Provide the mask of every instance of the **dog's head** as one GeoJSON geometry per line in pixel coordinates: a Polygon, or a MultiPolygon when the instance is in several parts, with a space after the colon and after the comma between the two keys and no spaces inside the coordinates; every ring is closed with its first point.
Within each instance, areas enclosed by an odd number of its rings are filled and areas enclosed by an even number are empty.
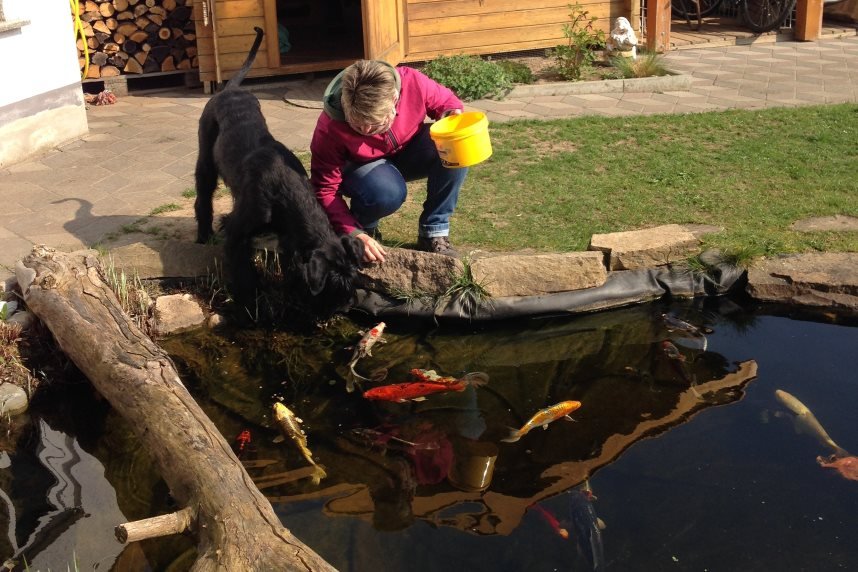
{"type": "Polygon", "coordinates": [[[355,292],[354,284],[358,271],[363,266],[364,246],[361,240],[348,236],[344,236],[338,241],[331,241],[314,250],[303,267],[303,279],[313,299],[313,304],[320,318],[327,318],[339,309],[351,302],[355,292]]]}

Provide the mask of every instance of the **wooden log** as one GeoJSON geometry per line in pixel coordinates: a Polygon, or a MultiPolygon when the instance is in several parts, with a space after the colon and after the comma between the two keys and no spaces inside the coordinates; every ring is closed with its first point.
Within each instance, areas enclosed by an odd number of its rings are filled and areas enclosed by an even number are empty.
{"type": "Polygon", "coordinates": [[[136,18],[134,22],[138,29],[145,29],[147,26],[151,24],[151,20],[144,16],[143,16],[136,18]]]}
{"type": "Polygon", "coordinates": [[[138,27],[132,22],[124,22],[119,25],[115,31],[115,33],[121,34],[126,37],[130,37],[134,32],[138,31],[138,27]]]}
{"type": "Polygon", "coordinates": [[[124,41],[123,50],[130,55],[135,54],[139,49],[139,44],[131,39],[128,39],[124,41]]]}
{"type": "Polygon", "coordinates": [[[113,0],[113,5],[116,10],[120,12],[124,11],[128,8],[128,4],[127,0],[113,0]]]}
{"type": "Polygon", "coordinates": [[[85,8],[85,12],[97,12],[99,9],[98,4],[91,0],[86,0],[84,3],[85,8]]]}
{"type": "Polygon", "coordinates": [[[130,11],[123,11],[116,14],[116,19],[120,21],[124,21],[133,20],[134,16],[132,12],[130,11]]]}
{"type": "Polygon", "coordinates": [[[134,7],[133,12],[135,16],[135,18],[142,16],[148,12],[148,8],[145,4],[141,4],[134,7]]]}
{"type": "Polygon", "coordinates": [[[157,14],[153,14],[149,13],[151,14],[147,14],[147,18],[155,25],[160,27],[163,24],[164,18],[163,16],[157,14]]]}
{"type": "Polygon", "coordinates": [[[118,26],[118,21],[114,18],[109,18],[105,20],[105,23],[109,30],[115,30],[118,26]]]}
{"type": "Polygon", "coordinates": [[[102,51],[108,55],[111,56],[119,52],[120,48],[119,44],[112,42],[106,42],[102,47],[102,51]]]}
{"type": "Polygon", "coordinates": [[[96,52],[91,55],[90,59],[90,63],[98,66],[102,66],[107,63],[108,55],[103,52],[96,52]]]}
{"type": "Polygon", "coordinates": [[[142,30],[138,30],[130,35],[129,39],[139,44],[145,42],[148,38],[148,33],[142,30]]]}
{"type": "Polygon", "coordinates": [[[168,12],[169,12],[173,11],[176,7],[177,5],[175,0],[162,0],[162,5],[164,9],[168,12]]]}
{"type": "Polygon", "coordinates": [[[96,65],[90,64],[87,70],[86,78],[91,79],[97,79],[101,77],[100,70],[100,66],[96,65]]]}
{"type": "Polygon", "coordinates": [[[127,53],[120,51],[109,58],[109,63],[119,69],[124,69],[130,56],[127,53]]]}
{"type": "Polygon", "coordinates": [[[172,36],[171,30],[168,28],[161,28],[158,32],[158,36],[160,39],[165,41],[171,38],[172,36]]]}
{"type": "Polygon", "coordinates": [[[98,10],[103,17],[106,18],[113,16],[116,10],[114,6],[111,3],[105,2],[98,6],[98,10]]]}
{"type": "Polygon", "coordinates": [[[101,67],[101,77],[114,77],[119,76],[121,72],[116,66],[112,65],[105,65],[101,67]]]}
{"type": "Polygon", "coordinates": [[[28,308],[51,330],[58,344],[113,408],[128,421],[142,446],[146,448],[174,498],[183,507],[193,507],[197,515],[191,526],[197,540],[197,558],[192,571],[333,571],[332,567],[282,525],[271,505],[258,490],[225,439],[184,387],[171,359],[124,314],[114,293],[101,278],[103,270],[94,250],[66,254],[39,245],[16,266],[16,276],[28,308]]]}
{"type": "Polygon", "coordinates": [[[127,62],[123,70],[125,73],[134,74],[139,74],[143,72],[143,68],[139,61],[134,57],[130,57],[127,62]]]}
{"type": "Polygon", "coordinates": [[[91,25],[94,31],[103,33],[109,35],[112,33],[112,30],[108,27],[106,22],[102,20],[98,20],[91,25]]]}
{"type": "Polygon", "coordinates": [[[132,53],[132,58],[136,60],[139,64],[143,65],[147,59],[148,55],[147,51],[144,51],[140,50],[133,54],[132,53]]]}
{"type": "Polygon", "coordinates": [[[166,57],[161,63],[160,69],[162,72],[175,71],[176,67],[174,59],[172,54],[166,57]]]}
{"type": "Polygon", "coordinates": [[[153,538],[182,533],[190,529],[196,516],[189,506],[177,512],[133,522],[125,523],[116,527],[114,531],[117,539],[123,544],[153,538]]]}
{"type": "Polygon", "coordinates": [[[106,43],[112,39],[112,34],[103,32],[96,31],[94,35],[97,41],[97,45],[101,46],[106,43]]]}

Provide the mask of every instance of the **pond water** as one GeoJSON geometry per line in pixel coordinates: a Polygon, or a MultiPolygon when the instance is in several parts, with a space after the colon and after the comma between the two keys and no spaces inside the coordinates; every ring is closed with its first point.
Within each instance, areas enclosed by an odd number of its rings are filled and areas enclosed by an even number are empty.
{"type": "MultiPolygon", "coordinates": [[[[359,374],[385,379],[362,387],[409,381],[413,367],[459,378],[476,371],[486,383],[404,404],[369,400],[344,390],[351,345],[360,337],[359,326],[343,319],[325,339],[256,331],[188,334],[164,341],[186,384],[235,449],[285,525],[337,569],[358,571],[449,570],[812,570],[857,569],[858,483],[816,462],[834,450],[802,426],[774,392],[781,388],[805,404],[840,448],[858,452],[855,412],[858,396],[858,328],[829,322],[800,320],[742,307],[726,298],[690,302],[658,303],[582,316],[535,320],[472,329],[389,323],[383,344],[355,366],[359,374]],[[269,406],[280,398],[302,419],[311,451],[328,475],[317,485],[305,476],[307,463],[291,441],[278,442],[269,406]],[[542,408],[564,400],[581,401],[580,409],[511,443],[502,440],[542,408]],[[706,330],[701,336],[667,326],[664,313],[706,330]],[[242,446],[236,438],[246,429],[252,438],[242,446]]],[[[79,570],[186,570],[195,554],[187,537],[147,541],[124,549],[111,536],[115,524],[175,510],[166,488],[125,423],[85,385],[53,386],[47,399],[33,404],[28,423],[17,434],[15,449],[0,456],[0,548],[4,557],[23,549],[32,570],[64,570],[76,558],[79,570]]]]}

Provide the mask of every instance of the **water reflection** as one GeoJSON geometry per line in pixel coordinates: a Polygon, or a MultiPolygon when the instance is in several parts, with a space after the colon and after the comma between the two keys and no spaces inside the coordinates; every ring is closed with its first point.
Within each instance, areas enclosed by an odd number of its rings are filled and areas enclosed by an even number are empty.
{"type": "Polygon", "coordinates": [[[232,332],[220,340],[205,332],[175,338],[165,344],[196,391],[242,421],[224,432],[238,434],[246,424],[256,433],[270,435],[272,424],[265,411],[273,398],[286,397],[288,405],[303,421],[313,452],[329,474],[316,488],[306,480],[297,450],[257,440],[255,459],[272,459],[265,468],[254,464],[248,470],[275,504],[322,499],[324,514],[364,519],[378,530],[403,530],[418,521],[480,535],[509,535],[519,526],[529,508],[578,486],[634,442],[667,430],[706,408],[739,400],[745,385],[757,375],[754,360],[731,364],[726,357],[706,350],[706,333],[714,329],[697,317],[698,324],[647,307],[581,317],[573,320],[548,320],[480,330],[412,332],[401,325],[388,325],[385,344],[360,361],[361,375],[382,368],[388,372],[387,380],[374,386],[411,381],[413,369],[430,370],[455,378],[477,371],[486,373],[487,383],[403,403],[365,400],[344,390],[351,344],[361,337],[355,326],[343,323],[332,339],[292,338],[282,333],[232,332]],[[524,435],[518,443],[504,443],[511,427],[521,427],[537,410],[568,399],[584,404],[573,415],[575,422],[560,420],[524,435]]]}
{"type": "MultiPolygon", "coordinates": [[[[418,330],[405,323],[388,323],[385,343],[355,366],[365,378],[384,367],[386,380],[365,387],[412,380],[411,369],[431,370],[454,378],[480,370],[488,383],[405,403],[370,401],[344,390],[351,348],[371,323],[340,322],[319,337],[264,331],[205,332],[166,341],[187,385],[234,448],[260,490],[270,499],[285,525],[340,570],[436,570],[441,567],[480,570],[610,569],[614,570],[811,568],[822,560],[846,568],[858,566],[858,555],[847,532],[854,527],[858,490],[839,467],[820,467],[816,458],[832,448],[807,436],[796,437],[775,389],[799,395],[846,451],[858,448],[854,440],[858,329],[751,314],[727,299],[714,304],[657,304],[573,318],[498,325],[492,329],[418,330]],[[301,418],[313,456],[329,475],[313,486],[312,469],[291,442],[276,443],[270,404],[280,398],[301,418]],[[581,401],[573,422],[558,420],[511,443],[502,442],[511,427],[520,427],[539,409],[564,400],[581,401]]],[[[186,571],[195,554],[187,538],[162,539],[129,546],[120,555],[111,530],[116,523],[173,511],[168,492],[124,422],[90,396],[66,407],[61,416],[91,422],[60,423],[45,417],[51,452],[41,461],[42,429],[38,414],[0,464],[0,489],[9,498],[0,502],[0,525],[16,532],[0,536],[3,557],[46,537],[37,568],[65,569],[75,554],[82,569],[186,571]]],[[[65,407],[62,393],[50,407],[65,407]]]]}

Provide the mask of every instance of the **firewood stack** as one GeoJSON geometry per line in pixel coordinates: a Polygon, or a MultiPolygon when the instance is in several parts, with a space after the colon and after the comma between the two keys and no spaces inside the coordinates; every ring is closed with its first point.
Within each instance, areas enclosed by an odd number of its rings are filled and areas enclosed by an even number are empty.
{"type": "MultiPolygon", "coordinates": [[[[191,17],[193,0],[80,0],[79,11],[90,62],[87,74],[87,79],[94,79],[117,76],[121,74],[141,74],[187,70],[198,67],[198,63],[194,23],[191,17]]],[[[77,45],[81,70],[85,65],[84,40],[78,36],[77,45]]]]}

